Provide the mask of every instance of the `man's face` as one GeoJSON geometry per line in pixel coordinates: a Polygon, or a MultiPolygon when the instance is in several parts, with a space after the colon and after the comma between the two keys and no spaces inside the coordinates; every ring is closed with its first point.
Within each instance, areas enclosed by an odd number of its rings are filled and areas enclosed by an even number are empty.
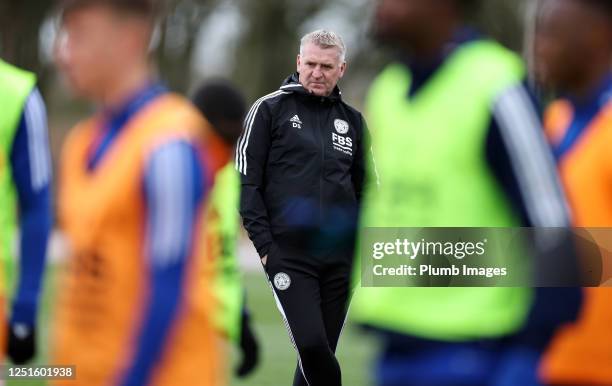
{"type": "Polygon", "coordinates": [[[297,70],[299,73],[299,80],[303,87],[313,94],[319,96],[329,96],[333,91],[339,81],[343,77],[346,67],[346,63],[341,60],[339,49],[337,47],[323,48],[311,43],[307,43],[303,48],[301,55],[298,55],[297,62],[297,70]]]}
{"type": "Polygon", "coordinates": [[[540,82],[549,87],[564,89],[576,81],[588,67],[589,61],[603,49],[606,45],[602,39],[610,39],[609,30],[605,17],[598,15],[597,11],[586,5],[581,5],[579,0],[546,0],[543,4],[538,20],[535,43],[535,65],[536,77],[540,82]]]}
{"type": "Polygon", "coordinates": [[[102,5],[90,5],[70,11],[65,17],[56,44],[55,51],[56,61],[58,66],[68,80],[69,84],[76,94],[87,98],[96,99],[102,96],[110,80],[115,78],[116,74],[122,70],[122,64],[127,55],[134,55],[127,52],[130,45],[126,42],[130,40],[129,33],[121,19],[113,10],[102,5]]]}

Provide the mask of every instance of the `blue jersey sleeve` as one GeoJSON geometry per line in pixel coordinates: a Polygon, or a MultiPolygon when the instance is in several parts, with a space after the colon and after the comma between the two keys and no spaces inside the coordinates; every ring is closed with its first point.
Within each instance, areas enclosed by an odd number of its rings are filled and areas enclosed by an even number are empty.
{"type": "Polygon", "coordinates": [[[196,151],[191,145],[185,142],[175,141],[164,145],[156,150],[148,163],[144,182],[145,200],[148,212],[147,219],[147,236],[145,249],[149,258],[151,290],[145,306],[145,314],[142,318],[143,324],[140,329],[133,363],[123,383],[124,386],[148,384],[151,374],[167,343],[169,333],[177,316],[183,294],[183,287],[188,256],[194,241],[194,231],[197,219],[197,209],[204,196],[204,173],[196,151]]]}
{"type": "Polygon", "coordinates": [[[552,152],[546,141],[536,107],[536,103],[525,85],[519,84],[502,91],[497,97],[492,110],[492,119],[487,140],[486,156],[491,168],[519,215],[523,226],[546,227],[566,227],[570,225],[570,215],[561,186],[552,152]]]}
{"type": "MultiPolygon", "coordinates": [[[[546,141],[538,114],[537,103],[525,85],[517,85],[502,92],[498,97],[493,108],[491,121],[486,146],[486,157],[493,172],[521,220],[521,226],[530,227],[567,228],[571,225],[570,215],[558,176],[552,152],[546,141]]],[[[573,320],[577,317],[582,300],[580,288],[535,288],[533,292],[533,303],[522,329],[517,335],[517,341],[542,347],[546,345],[556,329],[563,324],[573,320]]],[[[557,242],[557,248],[567,251],[573,248],[572,240],[563,236],[557,242]]],[[[539,262],[535,262],[535,270],[548,270],[550,266],[544,259],[540,269],[539,262]]],[[[565,267],[569,262],[560,260],[560,256],[554,256],[559,267],[565,267]]]]}
{"type": "Polygon", "coordinates": [[[35,322],[47,248],[47,244],[52,223],[51,184],[51,160],[49,148],[47,120],[45,105],[39,92],[36,88],[27,99],[22,117],[14,140],[10,157],[14,181],[18,198],[20,237],[19,277],[13,302],[11,318],[11,323],[24,323],[32,326],[35,322]]]}

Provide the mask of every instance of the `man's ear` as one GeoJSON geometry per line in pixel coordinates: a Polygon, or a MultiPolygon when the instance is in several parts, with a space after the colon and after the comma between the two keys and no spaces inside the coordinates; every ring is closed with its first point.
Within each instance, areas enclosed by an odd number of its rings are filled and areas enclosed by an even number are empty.
{"type": "Polygon", "coordinates": [[[299,72],[301,64],[301,57],[298,53],[296,63],[296,70],[299,72]]]}
{"type": "Polygon", "coordinates": [[[348,63],[344,62],[340,65],[340,77],[341,79],[344,75],[346,71],[347,65],[347,64],[348,63]]]}

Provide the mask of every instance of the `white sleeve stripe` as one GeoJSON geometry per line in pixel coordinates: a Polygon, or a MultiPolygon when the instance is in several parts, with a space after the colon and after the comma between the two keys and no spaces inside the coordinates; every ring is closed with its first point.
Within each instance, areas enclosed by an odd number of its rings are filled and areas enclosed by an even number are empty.
{"type": "MultiPolygon", "coordinates": [[[[153,235],[151,256],[160,259],[168,256],[173,232],[176,232],[176,224],[172,223],[173,217],[169,215],[174,209],[171,201],[164,199],[164,189],[169,178],[176,177],[180,172],[177,168],[177,174],[169,174],[169,166],[172,162],[170,153],[162,151],[153,162],[152,168],[153,170],[153,209],[155,216],[152,216],[153,235]]],[[[164,261],[153,261],[158,265],[165,265],[164,261]]]]}
{"type": "Polygon", "coordinates": [[[162,218],[165,212],[164,202],[161,198],[161,192],[164,186],[163,182],[166,178],[165,174],[166,174],[165,162],[162,162],[165,157],[165,154],[159,154],[152,162],[151,168],[153,171],[153,188],[152,197],[148,200],[152,200],[153,205],[151,208],[150,219],[152,230],[151,234],[152,240],[151,256],[163,256],[168,242],[166,238],[169,236],[165,229],[159,225],[163,224],[166,225],[166,221],[162,222],[161,219],[157,218],[158,216],[162,218]],[[161,165],[157,165],[159,162],[161,165]]]}
{"type": "MultiPolygon", "coordinates": [[[[244,129],[243,133],[240,138],[238,144],[236,151],[236,166],[239,172],[242,170],[242,149],[245,145],[246,135],[246,131],[248,126],[248,122],[252,119],[251,118],[257,110],[261,101],[267,96],[264,96],[256,101],[251,108],[248,113],[245,119],[244,124],[244,129]]],[[[277,95],[278,91],[276,92],[269,95],[277,95]]]]}
{"type": "Polygon", "coordinates": [[[242,164],[243,174],[246,175],[247,173],[247,150],[254,122],[259,108],[263,102],[267,100],[275,97],[280,95],[289,94],[289,92],[279,91],[266,96],[262,99],[254,110],[252,115],[248,124],[248,130],[245,144],[242,151],[242,164]]]}
{"type": "Polygon", "coordinates": [[[156,198],[156,204],[159,205],[157,213],[160,217],[156,219],[157,233],[153,242],[159,240],[158,248],[154,248],[153,252],[153,256],[161,260],[156,262],[160,265],[165,266],[171,264],[170,258],[174,256],[177,252],[177,247],[180,243],[180,235],[182,230],[176,216],[184,213],[182,207],[184,203],[178,189],[184,185],[183,165],[181,165],[180,154],[175,154],[171,147],[160,154],[159,177],[155,180],[156,190],[155,194],[156,198]]]}
{"type": "Polygon", "coordinates": [[[258,104],[260,102],[261,98],[254,103],[247,114],[243,124],[243,132],[238,140],[238,144],[236,148],[236,160],[235,158],[236,170],[241,171],[242,158],[241,157],[241,150],[244,145],[246,130],[247,123],[250,119],[251,115],[252,115],[255,108],[258,104]]]}
{"type": "Polygon", "coordinates": [[[524,199],[527,210],[533,224],[541,224],[542,220],[538,211],[534,208],[534,204],[525,180],[521,177],[526,176],[525,166],[522,164],[521,157],[518,157],[514,154],[515,150],[514,142],[508,136],[505,132],[512,131],[513,124],[507,122],[508,118],[505,113],[500,112],[500,111],[505,103],[501,99],[496,106],[496,113],[503,139],[509,151],[512,161],[511,163],[518,181],[520,190],[524,199]]]}
{"type": "Polygon", "coordinates": [[[284,86],[281,87],[281,89],[285,89],[294,88],[302,88],[303,86],[299,83],[291,83],[293,84],[288,84],[284,86]]]}
{"type": "Polygon", "coordinates": [[[31,183],[34,190],[38,191],[50,182],[51,174],[51,160],[48,143],[48,131],[45,105],[39,91],[36,88],[27,99],[24,113],[28,139],[28,154],[30,162],[30,173],[31,183]]]}
{"type": "Polygon", "coordinates": [[[520,189],[525,200],[529,216],[535,226],[554,227],[568,226],[568,211],[561,192],[554,162],[546,144],[541,127],[524,88],[518,85],[507,90],[497,99],[494,109],[495,118],[498,118],[501,134],[508,150],[512,165],[517,177],[520,189]]]}
{"type": "Polygon", "coordinates": [[[523,148],[523,157],[516,156],[527,179],[525,194],[530,196],[532,211],[539,220],[536,224],[552,226],[558,223],[559,217],[559,212],[555,211],[554,204],[557,200],[553,189],[546,190],[551,182],[550,175],[555,173],[554,168],[543,170],[546,160],[541,157],[546,148],[544,146],[538,147],[538,138],[537,134],[541,133],[537,119],[531,113],[530,109],[525,107],[526,97],[521,92],[523,88],[516,88],[509,91],[505,106],[510,119],[515,118],[515,126],[506,128],[506,134],[509,138],[512,147],[518,154],[523,148]]]}
{"type": "Polygon", "coordinates": [[[35,190],[40,189],[44,183],[45,171],[44,159],[42,157],[45,150],[40,148],[40,142],[39,137],[43,136],[46,129],[45,122],[42,110],[42,100],[38,91],[33,91],[28,100],[26,106],[26,110],[28,137],[28,150],[30,159],[30,163],[32,184],[35,190]]]}
{"type": "Polygon", "coordinates": [[[153,185],[152,202],[154,206],[151,210],[155,215],[150,222],[151,230],[149,234],[151,245],[151,255],[154,259],[153,264],[159,267],[165,267],[177,263],[177,259],[181,258],[184,249],[185,239],[191,240],[193,226],[190,215],[194,210],[192,200],[193,185],[192,176],[194,172],[191,160],[187,157],[181,144],[173,144],[159,150],[154,157],[151,167],[154,172],[152,184],[153,185]]]}
{"type": "Polygon", "coordinates": [[[380,179],[374,155],[373,147],[370,147],[370,151],[372,159],[373,172],[374,172],[376,179],[376,183],[377,187],[380,187],[380,179]]]}
{"type": "Polygon", "coordinates": [[[253,125],[249,122],[253,122],[259,107],[264,100],[269,97],[273,97],[282,93],[280,90],[275,92],[267,95],[257,100],[253,105],[248,113],[244,123],[245,129],[239,143],[237,150],[237,167],[240,172],[244,169],[244,173],[246,176],[246,166],[242,166],[246,164],[246,148],[248,145],[248,141],[250,137],[250,127],[253,125]]]}
{"type": "Polygon", "coordinates": [[[43,100],[38,90],[37,89],[36,94],[39,100],[38,110],[40,115],[39,119],[41,124],[38,129],[38,135],[36,136],[36,140],[40,165],[39,172],[39,186],[43,186],[48,183],[51,177],[51,158],[50,154],[48,134],[47,115],[43,100]]]}
{"type": "Polygon", "coordinates": [[[530,122],[535,131],[522,131],[525,143],[533,145],[534,151],[529,154],[535,158],[535,167],[539,170],[538,174],[545,183],[541,186],[548,189],[541,192],[547,199],[541,202],[542,206],[548,210],[551,220],[550,224],[545,224],[542,226],[567,226],[569,222],[569,211],[562,190],[560,181],[557,172],[556,164],[549,146],[544,136],[544,132],[528,95],[524,87],[518,87],[516,91],[523,103],[522,105],[525,112],[525,116],[530,122]],[[530,133],[533,137],[528,137],[530,133]]]}
{"type": "Polygon", "coordinates": [[[261,99],[260,97],[253,105],[249,111],[247,115],[243,124],[243,132],[238,141],[238,144],[236,148],[236,158],[235,162],[237,171],[241,171],[242,159],[241,150],[244,145],[244,143],[246,132],[247,123],[250,119],[251,115],[252,115],[255,108],[258,104],[261,99]]]}
{"type": "Polygon", "coordinates": [[[247,174],[247,150],[253,125],[259,108],[264,101],[284,94],[289,94],[289,92],[281,91],[277,91],[261,98],[253,105],[245,121],[245,129],[239,141],[239,145],[237,148],[237,161],[236,166],[238,171],[245,175],[247,174]]]}

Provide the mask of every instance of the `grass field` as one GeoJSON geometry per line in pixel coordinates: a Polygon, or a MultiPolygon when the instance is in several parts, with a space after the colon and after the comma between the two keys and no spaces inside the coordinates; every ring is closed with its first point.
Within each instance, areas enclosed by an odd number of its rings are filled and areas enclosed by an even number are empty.
{"type": "MultiPolygon", "coordinates": [[[[253,272],[247,274],[245,278],[245,285],[247,290],[249,306],[253,315],[255,330],[261,344],[261,363],[255,373],[247,379],[243,380],[233,379],[230,386],[291,386],[293,374],[297,362],[297,358],[275,305],[270,289],[264,280],[262,272],[253,272]]],[[[349,322],[344,331],[339,346],[338,355],[343,371],[343,384],[351,386],[362,386],[371,385],[370,376],[372,361],[376,348],[376,341],[369,336],[363,334],[349,322]]],[[[41,317],[43,321],[48,320],[50,309],[51,300],[55,292],[55,277],[54,270],[50,269],[45,285],[45,300],[43,304],[41,317]]],[[[43,344],[48,333],[48,324],[43,322],[40,326],[40,354],[35,363],[45,364],[46,352],[48,348],[43,344]]],[[[12,381],[7,383],[8,386],[44,386],[42,381],[12,381]]],[[[228,365],[233,368],[233,364],[228,365]]]]}

